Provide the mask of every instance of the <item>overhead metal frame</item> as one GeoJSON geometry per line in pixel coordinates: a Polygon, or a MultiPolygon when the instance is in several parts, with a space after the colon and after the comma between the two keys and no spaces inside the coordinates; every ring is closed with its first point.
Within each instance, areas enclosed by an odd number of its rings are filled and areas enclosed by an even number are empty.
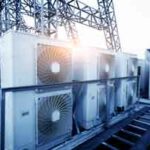
{"type": "Polygon", "coordinates": [[[117,51],[121,51],[121,47],[119,35],[118,30],[116,18],[115,11],[114,7],[113,0],[97,0],[98,2],[98,6],[101,13],[100,14],[102,19],[102,23],[103,25],[104,31],[107,47],[109,49],[111,49],[117,51]]]}
{"type": "Polygon", "coordinates": [[[53,35],[57,36],[57,27],[60,25],[65,26],[68,36],[76,40],[78,37],[77,31],[75,26],[75,22],[91,27],[98,30],[104,30],[104,34],[106,39],[106,42],[108,49],[116,51],[121,51],[121,47],[120,42],[117,25],[114,8],[113,1],[111,0],[97,0],[98,8],[93,8],[77,0],[0,0],[0,34],[2,34],[8,30],[11,29],[17,30],[21,30],[26,32],[30,32],[41,33],[48,35],[53,35]],[[27,16],[35,23],[30,27],[27,22],[28,21],[27,16]]]}

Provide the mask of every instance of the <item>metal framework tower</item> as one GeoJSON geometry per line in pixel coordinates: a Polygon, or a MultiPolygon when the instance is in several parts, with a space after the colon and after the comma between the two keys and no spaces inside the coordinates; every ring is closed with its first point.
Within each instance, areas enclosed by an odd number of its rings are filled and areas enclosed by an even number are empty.
{"type": "Polygon", "coordinates": [[[121,51],[121,47],[119,35],[118,30],[116,19],[114,7],[113,0],[98,0],[98,8],[99,6],[100,13],[102,20],[103,27],[106,41],[107,47],[108,49],[112,49],[116,51],[121,51]]]}
{"type": "Polygon", "coordinates": [[[0,0],[0,34],[2,34],[8,30],[11,29],[17,30],[21,30],[27,32],[33,32],[37,34],[43,33],[50,36],[55,34],[57,37],[57,28],[60,24],[65,27],[69,37],[76,41],[78,38],[77,29],[76,31],[75,24],[76,22],[99,30],[103,30],[105,36],[108,49],[116,51],[121,51],[121,47],[120,42],[117,25],[114,8],[113,1],[111,0],[97,0],[98,8],[93,8],[77,0],[0,0]],[[28,25],[29,21],[34,23],[32,25],[28,25]]]}

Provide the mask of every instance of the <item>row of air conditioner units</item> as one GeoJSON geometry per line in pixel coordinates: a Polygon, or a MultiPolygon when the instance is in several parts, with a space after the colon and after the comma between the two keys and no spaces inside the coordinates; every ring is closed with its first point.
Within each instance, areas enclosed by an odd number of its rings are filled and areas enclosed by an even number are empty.
{"type": "Polygon", "coordinates": [[[150,99],[150,49],[146,49],[145,54],[145,59],[140,61],[140,65],[143,70],[142,71],[142,75],[144,76],[141,76],[141,86],[142,90],[141,97],[148,100],[150,99]]]}
{"type": "MultiPolygon", "coordinates": [[[[6,149],[16,150],[25,149],[47,149],[60,143],[71,137],[72,129],[73,131],[72,122],[72,117],[74,112],[75,118],[79,126],[85,129],[89,129],[103,122],[106,117],[106,97],[109,98],[110,103],[108,104],[111,106],[109,112],[111,117],[116,113],[116,109],[125,109],[136,102],[137,81],[135,79],[127,81],[126,80],[117,82],[117,88],[116,86],[116,82],[112,81],[107,85],[108,92],[106,92],[106,85],[94,83],[77,85],[73,87],[73,93],[72,91],[72,87],[66,87],[59,89],[54,89],[49,92],[47,91],[40,93],[34,91],[26,92],[8,92],[6,95],[6,104],[5,113],[6,117],[5,124],[6,124],[5,131],[5,145],[6,149]],[[73,113],[73,104],[76,103],[76,107],[73,113]]],[[[5,34],[1,39],[0,51],[1,51],[1,88],[37,85],[41,85],[57,83],[70,82],[73,80],[81,81],[114,78],[116,77],[137,76],[137,57],[122,53],[117,53],[117,54],[101,51],[95,48],[79,48],[82,50],[73,50],[72,45],[65,42],[51,40],[47,37],[34,35],[11,31],[5,34]]]]}
{"type": "MultiPolygon", "coordinates": [[[[106,105],[109,105],[109,114],[111,119],[118,113],[127,109],[131,106],[136,103],[137,99],[137,79],[131,79],[129,80],[124,80],[112,81],[108,82],[107,87],[105,83],[99,83],[83,84],[80,86],[74,87],[74,94],[76,98],[77,104],[76,104],[78,109],[76,111],[77,120],[81,127],[88,129],[102,122],[106,121],[106,105]],[[106,99],[109,99],[108,103],[106,99]]],[[[100,51],[94,53],[94,48],[88,51],[76,52],[77,53],[74,61],[75,63],[73,70],[73,79],[80,81],[89,80],[104,79],[137,76],[137,59],[135,55],[128,54],[124,53],[118,53],[116,54],[108,52],[100,51]]]]}

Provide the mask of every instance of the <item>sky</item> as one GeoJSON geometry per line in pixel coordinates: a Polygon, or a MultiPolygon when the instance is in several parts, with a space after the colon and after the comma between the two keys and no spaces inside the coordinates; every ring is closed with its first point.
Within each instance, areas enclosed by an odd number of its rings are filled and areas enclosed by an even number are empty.
{"type": "Polygon", "coordinates": [[[122,47],[124,51],[127,51],[139,54],[139,55],[141,58],[144,53],[146,48],[150,48],[150,42],[149,38],[150,34],[150,11],[149,7],[150,5],[150,1],[148,0],[114,0],[115,7],[117,20],[121,42],[122,47]]]}
{"type": "MultiPolygon", "coordinates": [[[[150,10],[149,8],[150,4],[150,0],[114,0],[114,3],[117,21],[121,43],[122,49],[124,51],[132,53],[136,53],[140,58],[144,58],[144,53],[146,48],[150,48],[150,10]]],[[[106,46],[105,42],[104,35],[98,31],[92,31],[84,27],[83,28],[79,27],[79,32],[81,37],[81,41],[94,41],[89,43],[92,45],[93,44],[100,46],[99,47],[105,48],[106,46]],[[84,31],[88,30],[88,32],[84,31]]],[[[91,6],[96,7],[97,7],[97,0],[79,0],[91,6]]],[[[88,43],[90,42],[85,42],[88,43]]]]}

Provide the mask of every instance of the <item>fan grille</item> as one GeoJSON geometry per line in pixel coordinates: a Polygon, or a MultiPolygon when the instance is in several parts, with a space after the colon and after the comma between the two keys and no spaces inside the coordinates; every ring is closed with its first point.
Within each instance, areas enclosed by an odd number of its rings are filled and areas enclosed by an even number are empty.
{"type": "Polygon", "coordinates": [[[62,95],[58,95],[49,97],[45,97],[39,98],[38,105],[38,144],[43,144],[49,141],[51,141],[60,136],[64,135],[69,132],[71,132],[72,126],[72,107],[71,94],[60,94],[62,95]]]}
{"type": "Polygon", "coordinates": [[[102,56],[101,54],[100,61],[100,76],[99,74],[100,78],[101,79],[113,78],[114,76],[114,57],[110,55],[106,54],[108,55],[103,54],[102,56]]]}
{"type": "Polygon", "coordinates": [[[61,47],[38,44],[38,52],[39,52],[37,60],[37,68],[38,84],[49,84],[54,83],[67,82],[71,81],[71,68],[72,64],[71,57],[71,52],[69,49],[61,47]]]}
{"type": "Polygon", "coordinates": [[[137,66],[137,59],[135,58],[130,58],[128,61],[128,68],[127,66],[128,70],[128,76],[136,76],[137,72],[137,68],[136,70],[137,66]]]}

